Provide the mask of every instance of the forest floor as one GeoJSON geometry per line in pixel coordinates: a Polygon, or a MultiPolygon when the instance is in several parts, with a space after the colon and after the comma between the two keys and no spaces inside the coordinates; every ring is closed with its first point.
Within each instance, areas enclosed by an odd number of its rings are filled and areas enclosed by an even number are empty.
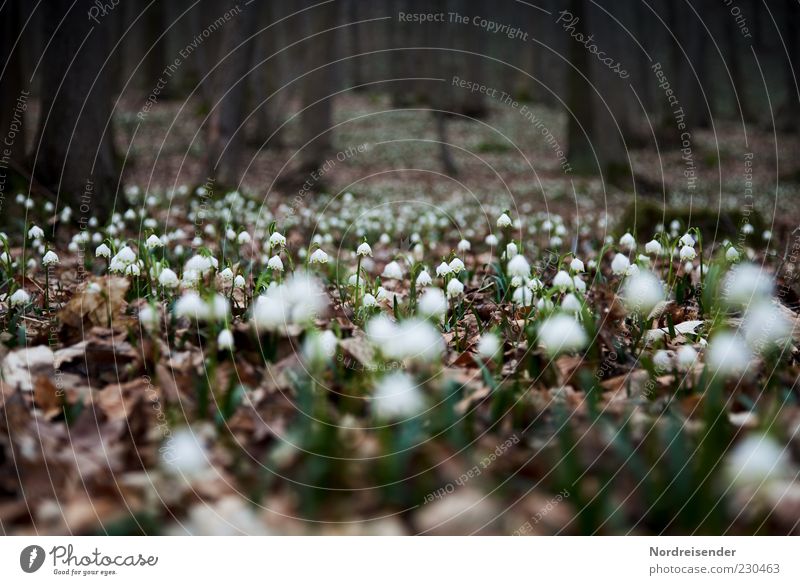
{"type": "MultiPolygon", "coordinates": [[[[354,96],[337,103],[334,148],[327,163],[290,191],[278,180],[292,168],[292,147],[253,150],[241,188],[224,194],[206,187],[201,112],[191,104],[159,103],[138,126],[136,103],[124,104],[116,143],[126,162],[127,186],[108,225],[94,225],[77,210],[52,209],[45,201],[13,202],[0,261],[3,277],[0,402],[0,532],[8,534],[528,534],[791,534],[800,532],[800,445],[798,233],[796,138],[730,122],[696,133],[684,153],[675,145],[630,152],[643,191],[664,184],[669,197],[621,190],[566,171],[556,151],[566,148],[563,116],[545,108],[492,108],[485,121],[449,120],[448,135],[459,174],[442,174],[434,120],[428,112],[392,111],[387,97],[354,96]]],[[[297,143],[291,123],[282,137],[286,146],[297,143]]]]}

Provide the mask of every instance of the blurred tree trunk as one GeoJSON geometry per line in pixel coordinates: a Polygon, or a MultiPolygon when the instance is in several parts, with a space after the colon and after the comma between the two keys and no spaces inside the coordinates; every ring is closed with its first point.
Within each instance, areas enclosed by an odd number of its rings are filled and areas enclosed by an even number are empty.
{"type": "Polygon", "coordinates": [[[275,5],[269,2],[261,4],[258,30],[273,25],[257,35],[253,59],[254,70],[251,76],[251,98],[256,109],[251,132],[248,139],[250,143],[258,148],[277,148],[283,145],[283,131],[278,129],[282,122],[282,115],[286,105],[287,88],[282,88],[285,79],[284,70],[284,55],[278,52],[285,43],[283,23],[274,24],[280,17],[275,5]],[[266,102],[262,103],[268,96],[273,96],[266,102]]]}
{"type": "Polygon", "coordinates": [[[3,195],[8,195],[10,173],[6,161],[18,164],[24,161],[26,141],[25,112],[27,105],[27,91],[24,77],[23,58],[24,34],[28,33],[21,31],[22,21],[22,0],[7,0],[0,13],[2,20],[0,27],[0,66],[2,86],[0,93],[0,141],[3,151],[3,162],[0,166],[0,172],[3,176],[3,195]]]}
{"type": "MultiPolygon", "coordinates": [[[[247,113],[246,103],[247,93],[247,75],[251,65],[255,39],[250,37],[255,33],[258,20],[255,13],[259,4],[250,4],[223,25],[221,49],[214,73],[214,97],[218,100],[212,107],[208,128],[208,175],[224,188],[238,187],[241,181],[240,177],[242,153],[246,140],[242,125],[247,113]]],[[[230,8],[236,5],[232,3],[230,8]]]]}
{"type": "MultiPolygon", "coordinates": [[[[568,156],[571,167],[578,174],[589,174],[598,170],[592,143],[592,138],[594,123],[594,118],[590,68],[588,60],[588,52],[579,43],[572,41],[569,46],[569,60],[571,67],[568,72],[567,112],[568,120],[568,156]]],[[[584,0],[570,0],[570,11],[580,21],[575,28],[585,35],[585,19],[584,0]]]]}
{"type": "Polygon", "coordinates": [[[778,124],[781,130],[792,132],[800,130],[800,96],[798,92],[798,83],[800,79],[800,36],[797,29],[800,18],[800,8],[795,0],[785,0],[783,10],[786,25],[784,32],[788,58],[782,59],[785,83],[786,99],[780,110],[778,124]]]}
{"type": "MultiPolygon", "coordinates": [[[[301,82],[302,102],[304,109],[300,116],[301,132],[300,172],[304,173],[314,170],[321,165],[331,148],[332,141],[331,128],[333,124],[333,98],[328,96],[335,91],[334,82],[334,69],[329,63],[336,60],[336,31],[328,31],[305,41],[305,56],[304,77],[301,82]]],[[[333,26],[336,15],[336,3],[328,3],[311,9],[304,13],[307,34],[317,33],[333,26]]]]}
{"type": "MultiPolygon", "coordinates": [[[[357,0],[348,0],[346,7],[346,17],[345,22],[349,24],[346,29],[349,39],[350,51],[350,55],[357,55],[364,52],[362,40],[362,27],[353,23],[367,17],[360,15],[360,8],[364,6],[357,0]]],[[[360,87],[365,81],[364,69],[365,57],[354,57],[348,60],[350,68],[350,80],[351,86],[355,87],[355,91],[363,91],[367,88],[360,87]]]]}
{"type": "Polygon", "coordinates": [[[62,201],[71,205],[76,211],[88,205],[92,214],[104,221],[114,207],[119,178],[112,137],[111,113],[113,78],[113,67],[102,68],[109,51],[108,33],[113,23],[106,21],[95,24],[87,18],[87,12],[94,3],[89,0],[48,0],[44,5],[47,36],[52,41],[42,60],[42,90],[41,113],[34,155],[33,175],[42,185],[59,194],[62,201]],[[91,194],[91,201],[87,203],[83,193],[91,194]]]}

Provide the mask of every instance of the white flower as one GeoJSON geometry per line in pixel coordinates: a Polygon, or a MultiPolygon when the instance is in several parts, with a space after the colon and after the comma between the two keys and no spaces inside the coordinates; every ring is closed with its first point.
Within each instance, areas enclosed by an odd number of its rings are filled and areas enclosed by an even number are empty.
{"type": "Polygon", "coordinates": [[[611,264],[611,268],[613,273],[618,275],[625,274],[630,266],[630,262],[628,258],[622,254],[618,253],[614,256],[611,264]]]}
{"type": "Polygon", "coordinates": [[[757,433],[753,433],[738,442],[726,457],[725,469],[726,475],[733,485],[759,490],[774,480],[784,478],[789,470],[791,474],[792,465],[785,448],[768,435],[757,433]]]}
{"type": "Polygon", "coordinates": [[[448,263],[443,261],[436,269],[436,273],[438,277],[443,277],[451,273],[451,269],[448,263]]]}
{"type": "Polygon", "coordinates": [[[580,259],[576,258],[575,258],[571,261],[570,265],[570,269],[574,272],[584,272],[585,270],[584,264],[580,259]]]}
{"type": "Polygon", "coordinates": [[[330,330],[326,330],[320,333],[318,332],[312,332],[306,336],[303,345],[303,355],[306,360],[311,363],[318,364],[330,359],[335,355],[338,342],[336,335],[330,330]]]}
{"type": "Polygon", "coordinates": [[[418,319],[406,319],[399,326],[393,323],[388,317],[380,316],[369,321],[366,328],[366,332],[370,342],[388,358],[398,360],[414,360],[428,363],[440,358],[445,348],[443,339],[436,327],[426,320],[418,319]]]}
{"type": "Polygon", "coordinates": [[[572,293],[567,293],[569,294],[565,295],[562,301],[561,306],[564,311],[578,315],[582,310],[583,306],[580,300],[572,293]]]}
{"type": "Polygon", "coordinates": [[[560,270],[553,279],[553,286],[563,292],[573,287],[574,283],[572,279],[568,273],[564,270],[560,270]]]}
{"type": "Polygon", "coordinates": [[[233,283],[235,288],[244,288],[246,284],[246,282],[245,278],[241,275],[236,275],[236,276],[233,283]]]}
{"type": "Polygon", "coordinates": [[[111,255],[111,251],[109,247],[104,243],[102,243],[96,248],[95,253],[96,257],[102,257],[109,258],[111,255]]]}
{"type": "Polygon", "coordinates": [[[357,256],[372,256],[372,250],[370,246],[365,242],[358,246],[356,253],[357,256]]]}
{"type": "Polygon", "coordinates": [[[696,252],[694,248],[685,244],[680,250],[680,259],[683,261],[689,261],[693,260],[696,256],[696,252]]]}
{"type": "Polygon", "coordinates": [[[726,260],[730,262],[737,262],[740,256],[738,252],[735,247],[731,246],[726,250],[725,256],[726,260]]]}
{"type": "Polygon", "coordinates": [[[234,350],[234,338],[232,332],[228,329],[223,329],[219,334],[217,340],[217,344],[219,349],[226,350],[234,350]]]}
{"type": "Polygon", "coordinates": [[[499,241],[497,237],[493,234],[490,234],[486,236],[485,241],[486,244],[492,247],[496,247],[498,245],[499,241]]]}
{"type": "Polygon", "coordinates": [[[619,243],[622,248],[630,252],[636,249],[636,242],[634,236],[630,233],[626,233],[620,238],[619,243]]]}
{"type": "Polygon", "coordinates": [[[202,476],[210,467],[210,462],[206,451],[199,438],[186,426],[171,433],[164,444],[159,450],[162,460],[162,464],[174,474],[192,479],[202,476]]]}
{"type": "Polygon", "coordinates": [[[792,329],[792,324],[777,306],[769,302],[762,301],[755,303],[749,307],[744,316],[742,330],[746,341],[755,352],[760,353],[775,346],[781,346],[791,339],[792,329]]]}
{"type": "Polygon", "coordinates": [[[152,305],[145,305],[139,310],[138,314],[139,322],[146,331],[151,332],[158,329],[159,323],[159,313],[152,305]]]}
{"type": "Polygon", "coordinates": [[[528,278],[530,275],[530,265],[524,256],[520,254],[517,254],[510,259],[507,266],[508,273],[513,276],[517,276],[521,278],[528,278]]]}
{"type": "Polygon", "coordinates": [[[174,311],[176,317],[187,317],[199,321],[204,321],[208,319],[210,315],[209,305],[203,300],[197,292],[193,291],[188,291],[181,296],[175,304],[174,311]]]}
{"type": "Polygon", "coordinates": [[[247,231],[243,231],[238,234],[237,239],[238,244],[242,245],[246,245],[252,241],[252,239],[250,235],[247,231]]]}
{"type": "Polygon", "coordinates": [[[423,294],[418,303],[417,308],[420,314],[430,317],[435,317],[439,318],[445,315],[447,310],[447,301],[443,292],[437,288],[430,288],[423,294]]]}
{"type": "Polygon", "coordinates": [[[512,297],[512,301],[516,304],[525,307],[530,307],[533,302],[533,293],[529,288],[525,287],[521,287],[514,290],[512,297]]]}
{"type": "Polygon", "coordinates": [[[417,277],[416,282],[416,287],[424,287],[428,286],[432,283],[432,279],[430,275],[427,271],[423,269],[417,277]]]}
{"type": "Polygon", "coordinates": [[[470,250],[471,249],[471,245],[469,241],[465,239],[461,239],[458,243],[457,246],[457,250],[461,252],[465,252],[470,250]]]}
{"type": "Polygon", "coordinates": [[[226,267],[226,268],[219,272],[218,276],[222,282],[229,283],[233,280],[234,276],[233,272],[230,267],[226,267]]]}
{"type": "Polygon", "coordinates": [[[253,308],[252,318],[257,332],[266,331],[276,331],[284,327],[288,324],[288,312],[290,308],[284,301],[284,299],[274,296],[262,295],[256,298],[253,308]]]}
{"type": "Polygon", "coordinates": [[[449,265],[450,269],[454,274],[458,274],[460,272],[465,269],[464,263],[458,258],[453,258],[449,265]]]}
{"type": "Polygon", "coordinates": [[[391,420],[402,419],[421,413],[425,407],[424,397],[412,378],[407,374],[400,372],[396,372],[383,377],[378,384],[372,400],[372,409],[377,419],[391,420]]]}
{"type": "Polygon", "coordinates": [[[152,233],[145,242],[145,247],[151,250],[157,248],[162,247],[163,243],[159,237],[152,233]]]}
{"type": "Polygon", "coordinates": [[[645,248],[645,253],[652,255],[660,255],[662,248],[661,243],[654,239],[646,243],[645,248]]]}
{"type": "Polygon", "coordinates": [[[286,244],[286,240],[285,236],[280,233],[276,231],[270,235],[269,239],[269,243],[270,247],[278,247],[276,246],[284,247],[286,244]]]}
{"type": "Polygon", "coordinates": [[[25,290],[20,288],[13,293],[9,298],[10,306],[14,307],[19,306],[23,306],[27,305],[30,301],[30,295],[25,290]]]}
{"type": "Polygon", "coordinates": [[[166,288],[175,288],[179,286],[179,280],[177,274],[172,270],[168,268],[164,268],[158,276],[158,283],[166,288]]]}
{"type": "Polygon", "coordinates": [[[696,242],[693,236],[689,233],[686,233],[680,238],[679,243],[684,246],[694,247],[696,242]]]}
{"type": "Polygon", "coordinates": [[[403,279],[403,272],[401,267],[398,262],[394,261],[390,261],[384,268],[382,275],[383,278],[398,280],[403,279]]]}
{"type": "Polygon", "coordinates": [[[36,240],[40,239],[44,237],[44,231],[39,227],[34,225],[28,230],[28,235],[29,239],[36,240]]]}
{"type": "Polygon", "coordinates": [[[215,268],[216,259],[211,257],[198,254],[191,257],[186,263],[184,267],[184,274],[189,271],[195,271],[198,275],[203,276],[214,268],[215,268]]]}
{"type": "Polygon", "coordinates": [[[504,228],[512,225],[512,221],[510,217],[506,213],[502,213],[497,220],[497,227],[504,228]]]}
{"type": "Polygon", "coordinates": [[[460,296],[464,291],[464,285],[457,279],[454,278],[448,282],[447,287],[447,298],[454,298],[460,296]]]}
{"type": "Polygon", "coordinates": [[[683,345],[677,351],[677,360],[679,369],[686,371],[694,365],[697,359],[697,352],[691,345],[683,345]]]}
{"type": "Polygon", "coordinates": [[[510,259],[514,257],[518,254],[518,250],[517,245],[513,242],[509,242],[506,247],[506,259],[510,259]]]}
{"type": "Polygon", "coordinates": [[[45,254],[42,259],[42,265],[45,266],[55,265],[59,263],[59,259],[56,253],[49,249],[45,254]]]}
{"type": "Polygon", "coordinates": [[[284,266],[281,259],[277,254],[269,259],[267,266],[271,269],[280,272],[284,271],[284,266]]]}
{"type": "Polygon", "coordinates": [[[136,254],[130,247],[126,245],[118,251],[113,259],[125,265],[131,264],[136,262],[137,258],[136,254]]]}
{"type": "Polygon", "coordinates": [[[740,335],[724,332],[716,335],[711,341],[706,353],[706,360],[709,367],[717,373],[723,376],[734,376],[742,374],[746,369],[752,356],[748,347],[740,335]]]}
{"type": "Polygon", "coordinates": [[[480,356],[486,359],[491,359],[500,351],[501,347],[500,339],[493,333],[485,333],[480,337],[477,348],[477,351],[480,356]]]}
{"type": "Polygon", "coordinates": [[[573,352],[584,348],[588,340],[585,330],[573,317],[558,313],[542,322],[538,331],[539,342],[550,356],[554,356],[564,352],[573,352]]]}
{"type": "Polygon", "coordinates": [[[754,230],[754,228],[751,224],[747,223],[745,223],[742,227],[741,229],[742,233],[746,234],[747,235],[752,234],[754,230]]]}
{"type": "Polygon", "coordinates": [[[312,264],[324,264],[328,263],[329,259],[328,254],[321,249],[317,248],[311,255],[309,261],[312,264]]]}
{"type": "Polygon", "coordinates": [[[772,237],[772,232],[769,230],[764,230],[762,234],[762,239],[765,241],[769,241],[772,237]]]}
{"type": "Polygon", "coordinates": [[[230,306],[227,298],[221,294],[215,294],[208,303],[208,317],[213,320],[220,321],[225,321],[230,311],[230,306]]]}
{"type": "Polygon", "coordinates": [[[658,304],[664,300],[664,291],[661,283],[655,275],[648,271],[643,270],[625,280],[624,284],[623,299],[625,304],[629,311],[647,316],[658,304]]]}
{"type": "Polygon", "coordinates": [[[574,289],[578,292],[584,293],[587,287],[585,282],[577,275],[573,277],[573,283],[574,289]]]}
{"type": "Polygon", "coordinates": [[[371,294],[370,293],[366,293],[363,298],[363,306],[368,308],[377,306],[377,299],[371,294]]]}
{"type": "Polygon", "coordinates": [[[653,363],[657,373],[671,371],[673,368],[673,353],[669,350],[663,350],[663,349],[655,352],[653,356],[653,363]]]}
{"type": "Polygon", "coordinates": [[[766,270],[754,264],[747,263],[736,266],[727,274],[723,284],[723,294],[727,302],[734,305],[747,306],[753,302],[757,302],[767,299],[772,295],[774,284],[772,276],[766,270]]]}

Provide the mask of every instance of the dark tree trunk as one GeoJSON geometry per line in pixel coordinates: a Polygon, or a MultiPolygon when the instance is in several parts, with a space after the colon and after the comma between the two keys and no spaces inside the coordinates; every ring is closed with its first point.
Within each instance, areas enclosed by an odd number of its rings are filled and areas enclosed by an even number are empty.
{"type": "Polygon", "coordinates": [[[252,56],[256,39],[252,37],[256,30],[258,4],[252,4],[243,8],[224,24],[222,43],[214,74],[214,96],[218,100],[212,107],[208,128],[208,176],[224,188],[238,187],[241,181],[242,153],[246,142],[243,123],[247,115],[247,75],[252,62],[252,56]]]}
{"type": "MultiPolygon", "coordinates": [[[[568,72],[567,112],[568,120],[568,156],[571,167],[577,174],[589,174],[598,170],[592,143],[594,120],[590,67],[588,60],[588,52],[579,43],[572,41],[569,46],[569,60],[572,66],[568,72]]],[[[580,19],[575,28],[586,36],[585,21],[584,0],[570,0],[570,10],[575,18],[580,19]]]]}
{"type": "Polygon", "coordinates": [[[42,100],[38,135],[34,148],[33,174],[38,181],[83,215],[94,215],[104,221],[114,208],[119,178],[112,137],[111,111],[113,79],[113,67],[103,65],[109,53],[109,33],[113,22],[102,20],[96,25],[86,17],[93,2],[84,0],[58,0],[48,0],[44,5],[47,35],[52,41],[43,58],[42,67],[42,100]]]}
{"type": "Polygon", "coordinates": [[[0,195],[7,197],[13,168],[24,160],[26,131],[25,124],[25,112],[27,108],[29,91],[26,86],[23,70],[23,51],[25,31],[21,31],[22,19],[22,0],[8,0],[0,13],[0,67],[2,87],[0,94],[0,195]]]}
{"type": "MultiPolygon", "coordinates": [[[[318,168],[331,148],[332,140],[331,128],[333,124],[332,112],[333,98],[329,97],[335,90],[333,67],[329,64],[336,59],[336,31],[328,31],[305,41],[305,76],[302,81],[302,101],[304,110],[300,116],[301,136],[300,172],[307,172],[318,168]]],[[[328,3],[308,10],[305,14],[307,34],[314,34],[332,27],[335,21],[336,9],[335,3],[328,3]]]]}
{"type": "MultiPolygon", "coordinates": [[[[255,109],[252,129],[248,139],[251,144],[258,148],[277,148],[283,145],[283,132],[279,130],[286,104],[287,88],[282,88],[284,80],[284,55],[278,52],[285,43],[283,22],[269,27],[257,36],[253,60],[254,71],[251,75],[251,97],[255,109]],[[272,96],[266,102],[267,96],[272,96]]],[[[267,2],[262,5],[259,17],[259,30],[275,22],[281,17],[274,4],[267,2]]]]}

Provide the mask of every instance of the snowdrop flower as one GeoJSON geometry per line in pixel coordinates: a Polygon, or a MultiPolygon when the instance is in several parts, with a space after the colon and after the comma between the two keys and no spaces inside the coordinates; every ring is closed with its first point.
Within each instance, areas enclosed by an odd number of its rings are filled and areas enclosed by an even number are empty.
{"type": "Polygon", "coordinates": [[[284,268],[281,258],[277,255],[270,257],[267,266],[271,269],[279,272],[283,272],[284,268]]]}
{"type": "Polygon", "coordinates": [[[377,300],[371,293],[366,293],[363,298],[363,307],[369,308],[377,306],[377,300]]]}
{"type": "Polygon", "coordinates": [[[725,257],[728,262],[734,262],[738,261],[740,256],[738,252],[735,247],[731,246],[726,250],[725,257]]]}
{"type": "Polygon", "coordinates": [[[184,273],[191,271],[196,272],[199,276],[203,276],[214,268],[216,260],[204,255],[196,254],[189,259],[184,266],[184,273]]]}
{"type": "Polygon", "coordinates": [[[529,307],[533,304],[533,300],[534,300],[532,291],[526,287],[520,287],[515,290],[512,296],[512,300],[514,303],[523,307],[529,307]]]}
{"type": "Polygon", "coordinates": [[[493,234],[488,234],[485,239],[485,243],[491,247],[495,247],[498,245],[499,241],[497,237],[493,234]]]}
{"type": "Polygon", "coordinates": [[[544,286],[542,282],[538,278],[534,278],[527,281],[526,286],[532,291],[536,292],[541,290],[544,286]]]}
{"type": "Polygon", "coordinates": [[[693,247],[695,246],[696,242],[693,236],[689,233],[686,233],[680,238],[679,243],[684,246],[693,247]]]}
{"type": "Polygon", "coordinates": [[[239,233],[237,237],[237,241],[239,245],[244,245],[249,244],[252,240],[251,236],[250,235],[247,231],[243,231],[239,233]]]}
{"type": "Polygon", "coordinates": [[[460,296],[464,291],[464,285],[457,279],[454,278],[448,282],[447,287],[447,298],[454,298],[460,296]]]}
{"type": "Polygon", "coordinates": [[[584,328],[572,317],[560,313],[547,319],[541,323],[538,332],[539,343],[543,346],[548,355],[553,357],[561,353],[577,351],[584,348],[588,341],[584,328]]]}
{"type": "Polygon", "coordinates": [[[501,347],[500,339],[493,333],[484,333],[479,340],[477,348],[477,352],[479,356],[485,359],[491,359],[500,351],[501,347]]]}
{"type": "Polygon", "coordinates": [[[23,306],[27,305],[30,301],[30,295],[23,289],[18,289],[10,296],[9,300],[10,306],[14,307],[19,306],[23,306]]]}
{"type": "Polygon", "coordinates": [[[660,255],[662,250],[661,243],[654,239],[650,241],[645,245],[645,253],[652,255],[660,255]]]}
{"type": "Polygon", "coordinates": [[[523,278],[519,276],[513,276],[511,280],[511,287],[513,288],[517,288],[523,285],[523,278]]]}
{"type": "Polygon", "coordinates": [[[750,346],[755,352],[760,353],[775,346],[781,346],[791,339],[792,324],[778,307],[768,302],[759,302],[754,304],[745,312],[742,328],[745,339],[750,346]]]}
{"type": "Polygon", "coordinates": [[[372,409],[377,419],[392,420],[402,419],[416,415],[423,411],[425,407],[425,400],[414,380],[407,374],[400,372],[394,372],[384,377],[379,381],[372,400],[372,409]]]}
{"type": "Polygon", "coordinates": [[[502,213],[497,220],[497,227],[504,228],[508,227],[512,225],[512,221],[510,217],[506,213],[502,213]]]}
{"type": "Polygon", "coordinates": [[[460,259],[456,257],[450,262],[449,267],[451,271],[455,274],[459,273],[465,269],[465,265],[460,259]]]}
{"type": "Polygon", "coordinates": [[[221,281],[225,283],[231,283],[234,278],[233,272],[230,267],[227,267],[221,271],[218,275],[221,281]]]}
{"type": "Polygon", "coordinates": [[[625,274],[630,266],[630,262],[628,258],[622,254],[618,253],[614,256],[611,264],[611,268],[613,273],[618,275],[625,274]]]}
{"type": "Polygon", "coordinates": [[[577,275],[573,277],[573,282],[574,290],[578,292],[584,293],[587,287],[585,282],[577,275]]]}
{"type": "Polygon", "coordinates": [[[724,332],[716,335],[710,342],[706,355],[706,360],[709,367],[722,376],[736,376],[741,374],[745,371],[752,356],[748,347],[740,336],[729,332],[724,332]]]}
{"type": "Polygon", "coordinates": [[[136,219],[136,215],[135,211],[131,208],[129,208],[125,213],[123,217],[127,220],[130,221],[136,219]]]}
{"type": "Polygon", "coordinates": [[[417,277],[416,282],[416,287],[424,287],[428,286],[432,283],[432,279],[430,275],[424,268],[417,277]]]}
{"type": "Polygon", "coordinates": [[[770,436],[759,433],[753,433],[738,442],[726,457],[725,467],[726,475],[734,486],[759,490],[773,481],[784,478],[787,471],[793,467],[785,449],[770,436]]]}
{"type": "Polygon", "coordinates": [[[160,238],[154,234],[151,234],[145,242],[145,247],[151,250],[164,246],[160,238]]]}
{"type": "Polygon", "coordinates": [[[754,264],[746,263],[737,266],[727,273],[723,286],[723,293],[726,300],[732,305],[746,306],[753,302],[764,300],[772,295],[774,284],[772,276],[766,270],[754,264]]]}
{"type": "Polygon", "coordinates": [[[653,356],[653,365],[658,373],[670,371],[673,369],[673,354],[671,351],[662,349],[655,352],[653,356]]]}
{"type": "Polygon", "coordinates": [[[584,264],[580,259],[576,258],[575,258],[571,261],[570,265],[570,269],[574,272],[584,272],[585,270],[584,264]]]}
{"type": "Polygon", "coordinates": [[[562,309],[567,312],[578,315],[582,312],[583,306],[582,304],[574,294],[568,293],[563,299],[561,305],[562,309]]]}
{"type": "Polygon", "coordinates": [[[679,253],[681,261],[689,261],[693,260],[696,256],[696,252],[694,248],[685,244],[680,250],[680,253],[679,253]]]}
{"type": "Polygon", "coordinates": [[[447,301],[443,292],[437,288],[430,288],[423,294],[418,303],[417,308],[420,314],[428,317],[441,318],[446,314],[447,308],[447,301]]]}
{"type": "Polygon", "coordinates": [[[391,261],[386,265],[382,274],[382,277],[389,279],[399,280],[403,280],[403,273],[399,263],[395,261],[391,261]]]}
{"type": "Polygon", "coordinates": [[[530,265],[524,256],[518,253],[509,260],[507,267],[508,272],[510,275],[522,278],[528,278],[530,275],[530,265]]]}
{"type": "Polygon", "coordinates": [[[762,238],[764,241],[768,241],[770,240],[772,236],[772,232],[769,230],[765,230],[762,234],[762,238]]]}
{"type": "Polygon", "coordinates": [[[438,277],[443,277],[453,272],[448,263],[443,261],[436,269],[436,273],[438,277]]]}
{"type": "Polygon", "coordinates": [[[357,256],[372,256],[372,250],[370,246],[365,242],[358,246],[356,253],[357,256]]]}
{"type": "Polygon", "coordinates": [[[471,249],[471,245],[469,241],[465,239],[461,239],[458,243],[457,246],[457,250],[460,252],[466,252],[470,250],[471,249]]]}
{"type": "Polygon", "coordinates": [[[275,231],[270,235],[269,240],[269,247],[279,247],[277,246],[284,247],[286,244],[286,237],[279,232],[275,231]]]}
{"type": "Polygon", "coordinates": [[[330,359],[336,354],[338,340],[335,334],[330,330],[326,330],[322,332],[312,332],[306,336],[303,345],[303,355],[306,360],[313,364],[321,364],[330,359]]]}
{"type": "Polygon", "coordinates": [[[104,243],[102,243],[96,248],[95,253],[96,257],[101,257],[110,258],[111,254],[110,248],[104,243]]]}
{"type": "Polygon", "coordinates": [[[640,271],[640,272],[626,279],[624,284],[623,299],[625,304],[629,311],[647,316],[658,304],[664,300],[664,292],[660,281],[655,275],[648,271],[640,271]]]}
{"type": "Polygon", "coordinates": [[[44,236],[44,231],[39,227],[34,225],[28,230],[28,235],[29,239],[34,240],[42,239],[44,236]]]}
{"type": "Polygon", "coordinates": [[[162,465],[176,475],[183,476],[189,479],[195,479],[202,476],[210,467],[209,457],[199,438],[194,434],[190,428],[186,427],[171,433],[160,450],[162,460],[162,465]]]}
{"type": "Polygon", "coordinates": [[[175,288],[179,286],[179,280],[177,274],[169,268],[164,268],[161,272],[158,277],[158,281],[160,285],[166,288],[175,288]]]}
{"type": "Polygon", "coordinates": [[[745,223],[742,227],[741,229],[742,233],[743,233],[747,235],[751,234],[754,232],[754,228],[751,224],[747,223],[745,223]]]}
{"type": "Polygon", "coordinates": [[[518,249],[517,245],[513,242],[509,242],[506,246],[506,258],[509,259],[514,258],[518,253],[518,249]]]}
{"type": "Polygon", "coordinates": [[[241,275],[236,275],[236,276],[233,283],[235,288],[239,288],[240,289],[245,287],[246,283],[245,278],[241,275]]]}
{"type": "Polygon", "coordinates": [[[158,329],[159,323],[159,315],[157,310],[152,305],[145,305],[139,310],[138,315],[139,321],[142,326],[148,333],[158,329]]]}
{"type": "Polygon", "coordinates": [[[219,349],[224,350],[228,350],[232,351],[234,348],[234,338],[232,332],[228,329],[223,329],[219,334],[217,338],[217,344],[219,349]]]}
{"type": "Polygon", "coordinates": [[[200,296],[196,291],[188,291],[181,296],[175,304],[174,311],[176,317],[187,317],[199,321],[204,321],[209,318],[210,314],[209,306],[200,296]]]}
{"type": "Polygon", "coordinates": [[[42,265],[45,266],[57,265],[59,263],[59,259],[56,253],[50,250],[45,253],[42,259],[42,265]]]}
{"type": "Polygon", "coordinates": [[[327,264],[329,260],[328,254],[318,247],[311,255],[309,261],[312,264],[327,264]]]}
{"type": "Polygon", "coordinates": [[[697,353],[695,349],[689,345],[683,345],[677,351],[677,362],[680,370],[685,371],[691,368],[696,363],[697,357],[697,353]]]}
{"type": "Polygon", "coordinates": [[[287,312],[290,309],[281,297],[275,296],[262,295],[256,298],[253,308],[252,320],[257,332],[268,331],[276,331],[284,327],[288,324],[287,312]]]}
{"type": "Polygon", "coordinates": [[[634,236],[628,232],[621,237],[619,241],[620,246],[624,249],[630,252],[636,249],[636,242],[634,236]]]}
{"type": "Polygon", "coordinates": [[[563,292],[573,287],[574,283],[572,279],[568,273],[564,270],[560,270],[553,279],[553,286],[563,292]]]}

